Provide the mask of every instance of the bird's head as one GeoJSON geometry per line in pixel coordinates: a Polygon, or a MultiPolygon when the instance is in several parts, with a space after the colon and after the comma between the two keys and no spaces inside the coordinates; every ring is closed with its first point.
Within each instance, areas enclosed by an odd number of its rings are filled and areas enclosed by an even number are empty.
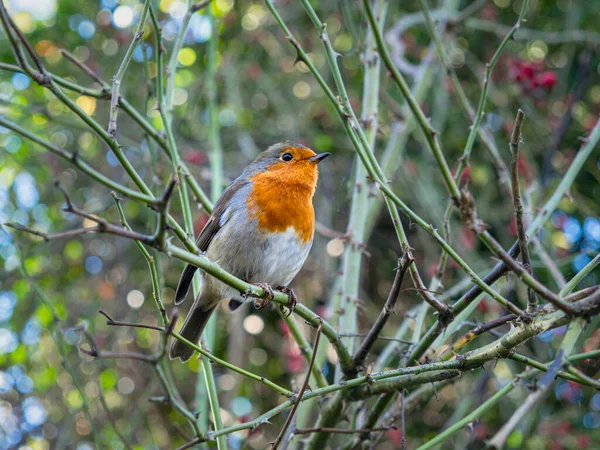
{"type": "Polygon", "coordinates": [[[250,178],[260,173],[283,184],[304,185],[314,191],[318,177],[317,164],[331,154],[327,152],[318,154],[309,148],[297,143],[286,141],[286,142],[275,144],[259,155],[256,159],[247,169],[250,178]]]}

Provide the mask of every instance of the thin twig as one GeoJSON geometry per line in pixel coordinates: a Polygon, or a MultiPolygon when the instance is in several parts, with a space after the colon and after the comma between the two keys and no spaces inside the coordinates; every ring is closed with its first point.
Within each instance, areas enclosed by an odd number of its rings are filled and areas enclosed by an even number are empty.
{"type": "MultiPolygon", "coordinates": [[[[523,111],[519,109],[515,121],[510,141],[510,169],[515,219],[523,267],[532,277],[533,274],[528,246],[528,238],[525,232],[525,227],[523,219],[523,207],[521,201],[519,182],[519,171],[518,167],[519,153],[519,148],[521,140],[521,132],[524,115],[523,111]]],[[[528,286],[527,291],[528,302],[527,305],[527,311],[530,315],[534,314],[538,306],[537,296],[532,288],[528,286]]]]}
{"type": "Polygon", "coordinates": [[[359,429],[330,428],[325,427],[296,429],[294,430],[294,434],[299,435],[321,432],[324,432],[338,434],[345,434],[366,433],[393,430],[397,430],[397,426],[393,426],[377,427],[377,428],[359,429]]]}
{"type": "Polygon", "coordinates": [[[97,224],[97,226],[78,229],[57,233],[43,233],[22,225],[10,222],[5,223],[6,226],[41,237],[46,241],[55,239],[70,238],[79,235],[91,232],[112,234],[145,243],[147,245],[162,249],[165,245],[165,234],[167,226],[168,208],[169,200],[173,190],[176,180],[172,178],[157,203],[157,208],[159,211],[159,219],[156,233],[153,235],[147,235],[132,231],[126,228],[117,226],[112,224],[103,218],[86,212],[75,206],[66,190],[58,182],[54,185],[60,190],[64,197],[66,205],[63,211],[68,212],[97,224]]]}
{"type": "Polygon", "coordinates": [[[107,318],[106,324],[110,326],[120,326],[125,327],[142,328],[155,330],[163,332],[164,328],[152,325],[128,322],[116,321],[103,310],[98,310],[98,313],[102,315],[107,318]]]}
{"type": "Polygon", "coordinates": [[[176,450],[184,450],[193,447],[197,444],[204,442],[205,442],[205,439],[200,438],[196,438],[177,448],[176,450]]]}
{"type": "Polygon", "coordinates": [[[509,314],[492,320],[477,326],[465,334],[442,352],[439,356],[442,357],[445,355],[449,358],[450,357],[476,338],[486,332],[488,332],[509,322],[517,320],[517,316],[513,314],[509,314]]]}
{"type": "Polygon", "coordinates": [[[395,306],[399,296],[404,276],[409,266],[413,261],[412,256],[409,252],[405,252],[401,259],[399,259],[393,284],[383,308],[380,312],[379,316],[373,324],[366,337],[356,352],[353,358],[353,364],[358,367],[362,365],[375,342],[382,331],[390,316],[395,310],[395,306]]]}
{"type": "MultiPolygon", "coordinates": [[[[377,336],[377,340],[396,342],[409,345],[413,344],[413,342],[409,340],[407,340],[391,337],[377,336]]],[[[369,335],[366,333],[353,333],[351,334],[341,334],[338,336],[343,337],[365,338],[369,335]]]]}
{"type": "Polygon", "coordinates": [[[119,437],[123,443],[126,449],[131,450],[133,449],[125,437],[121,432],[117,426],[116,421],[106,402],[103,392],[102,388],[100,386],[98,395],[100,399],[100,401],[108,419],[112,425],[115,432],[119,437]]]}
{"type": "MultiPolygon", "coordinates": [[[[104,81],[100,77],[100,76],[87,65],[83,63],[78,59],[71,53],[65,49],[60,49],[61,55],[65,57],[69,61],[85,73],[93,80],[102,86],[104,85],[104,81]]],[[[109,89],[102,88],[107,92],[110,93],[109,89]]]]}
{"type": "Polygon", "coordinates": [[[564,276],[560,270],[557,266],[555,262],[543,246],[539,239],[534,235],[531,239],[533,244],[535,252],[541,261],[550,273],[556,284],[561,289],[565,286],[566,282],[564,276]]]}
{"type": "Polygon", "coordinates": [[[401,440],[401,450],[405,450],[406,443],[406,439],[405,406],[405,399],[406,391],[403,391],[400,400],[401,404],[400,408],[401,412],[401,431],[402,435],[401,440]]]}
{"type": "Polygon", "coordinates": [[[117,131],[117,119],[119,104],[121,83],[124,75],[135,50],[143,35],[144,28],[151,2],[150,0],[145,0],[140,16],[139,22],[134,36],[129,46],[116,74],[113,76],[112,84],[110,108],[109,119],[107,130],[109,136],[115,138],[117,131]]]}
{"type": "Polygon", "coordinates": [[[313,354],[309,364],[308,370],[301,388],[297,396],[294,401],[294,404],[278,436],[271,446],[271,450],[276,450],[281,443],[287,429],[290,425],[299,406],[305,391],[307,389],[310,378],[317,353],[322,328],[321,324],[317,329],[315,340],[313,346],[313,354]]]}

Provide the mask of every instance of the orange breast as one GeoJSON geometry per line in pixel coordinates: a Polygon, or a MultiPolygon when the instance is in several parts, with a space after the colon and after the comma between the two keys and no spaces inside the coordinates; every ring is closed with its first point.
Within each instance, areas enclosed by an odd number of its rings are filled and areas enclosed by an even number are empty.
{"type": "Polygon", "coordinates": [[[314,211],[312,203],[312,198],[315,190],[317,175],[316,168],[307,166],[305,171],[276,170],[277,168],[256,174],[250,180],[252,184],[252,189],[246,201],[250,219],[257,218],[259,229],[268,232],[285,232],[290,226],[294,229],[299,238],[307,244],[312,238],[314,233],[314,211]]]}

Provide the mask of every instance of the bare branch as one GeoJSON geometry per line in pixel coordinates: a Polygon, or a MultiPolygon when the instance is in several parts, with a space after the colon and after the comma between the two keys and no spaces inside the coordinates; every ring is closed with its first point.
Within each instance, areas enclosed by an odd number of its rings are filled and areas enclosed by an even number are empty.
{"type": "Polygon", "coordinates": [[[353,358],[353,364],[358,367],[362,365],[375,342],[382,331],[389,318],[390,314],[394,312],[396,303],[398,299],[405,274],[410,264],[414,261],[410,252],[406,252],[398,262],[398,266],[396,269],[396,273],[392,287],[382,310],[355,354],[353,358]]]}
{"type": "Polygon", "coordinates": [[[322,329],[322,324],[317,329],[315,340],[313,346],[313,354],[308,367],[307,373],[301,388],[294,402],[294,404],[278,436],[271,446],[271,450],[277,450],[282,441],[287,429],[290,425],[301,402],[308,385],[319,346],[319,342],[322,329]]]}
{"type": "MultiPolygon", "coordinates": [[[[515,121],[510,141],[510,167],[512,192],[517,232],[523,266],[526,271],[533,277],[533,274],[528,247],[528,238],[525,232],[525,227],[523,219],[523,207],[521,201],[518,164],[519,154],[519,147],[521,140],[521,130],[524,117],[523,111],[519,109],[515,121]]],[[[531,315],[535,314],[538,304],[536,294],[532,288],[528,286],[527,293],[528,297],[527,312],[531,315]]]]}
{"type": "Polygon", "coordinates": [[[104,81],[100,77],[100,76],[87,65],[83,63],[67,50],[65,49],[60,49],[61,55],[65,57],[69,61],[85,73],[93,80],[102,86],[103,91],[110,95],[110,91],[104,87],[105,85],[104,81]]]}
{"type": "Polygon", "coordinates": [[[354,429],[332,428],[323,427],[315,428],[311,428],[295,429],[293,434],[301,435],[320,432],[324,432],[338,434],[344,434],[367,433],[374,432],[387,431],[391,429],[396,430],[399,428],[393,425],[389,426],[363,429],[354,429]]]}

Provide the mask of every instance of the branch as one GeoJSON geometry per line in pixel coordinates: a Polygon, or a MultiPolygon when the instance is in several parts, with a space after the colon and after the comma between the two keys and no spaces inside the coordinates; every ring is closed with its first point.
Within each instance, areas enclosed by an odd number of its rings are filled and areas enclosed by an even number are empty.
{"type": "Polygon", "coordinates": [[[145,24],[148,15],[148,11],[151,4],[151,0],[145,0],[140,16],[136,32],[129,46],[116,74],[113,78],[112,83],[110,107],[109,119],[107,128],[108,134],[111,138],[115,138],[117,133],[117,119],[119,104],[121,83],[130,61],[136,48],[142,37],[145,24]]]}
{"type": "Polygon", "coordinates": [[[71,163],[82,172],[110,189],[115,191],[124,196],[141,201],[148,204],[154,203],[155,199],[153,196],[146,195],[117,183],[104,175],[82,160],[81,156],[78,151],[72,153],[45,140],[16,124],[0,116],[0,125],[7,128],[41,146],[66,161],[71,163]]]}
{"type": "MultiPolygon", "coordinates": [[[[570,365],[566,372],[561,370],[557,371],[555,376],[571,381],[600,390],[600,382],[587,376],[570,365]]],[[[537,369],[544,372],[548,372],[548,367],[541,363],[530,358],[517,353],[513,353],[508,357],[511,359],[537,369]]]]}
{"type": "MultiPolygon", "coordinates": [[[[523,208],[520,195],[518,165],[519,153],[519,145],[521,141],[521,130],[524,113],[519,108],[516,118],[510,141],[510,167],[512,191],[515,218],[518,238],[522,262],[524,268],[533,278],[533,273],[531,265],[531,261],[528,248],[528,238],[525,232],[525,227],[523,219],[523,208]]],[[[528,298],[527,311],[530,315],[535,313],[538,306],[537,298],[533,289],[529,287],[527,291],[528,298]]]]}
{"type": "Polygon", "coordinates": [[[125,437],[118,428],[114,417],[107,404],[104,396],[102,387],[100,387],[98,393],[102,406],[105,412],[108,419],[112,425],[115,432],[120,439],[123,443],[124,447],[128,450],[132,450],[131,446],[125,437]]]}
{"type": "Polygon", "coordinates": [[[388,426],[375,428],[359,429],[328,428],[327,427],[313,428],[295,429],[294,432],[295,435],[301,435],[322,432],[338,434],[346,434],[365,433],[378,432],[391,430],[397,430],[399,427],[392,425],[388,426]]]}
{"type": "Polygon", "coordinates": [[[65,57],[69,61],[85,73],[94,81],[98,83],[102,87],[102,91],[106,93],[109,99],[110,97],[110,90],[106,87],[104,82],[101,78],[98,73],[94,71],[88,66],[80,61],[71,53],[65,49],[60,49],[61,55],[65,57]]]}
{"type": "Polygon", "coordinates": [[[509,322],[517,320],[517,316],[513,314],[509,314],[479,325],[465,334],[442,352],[439,356],[443,359],[446,360],[463,348],[477,337],[484,333],[499,327],[509,322]],[[443,358],[445,354],[448,357],[443,358]]]}
{"type": "Polygon", "coordinates": [[[506,441],[514,429],[537,403],[544,398],[554,380],[557,373],[566,361],[583,330],[585,321],[582,319],[577,319],[570,323],[562,343],[559,349],[555,360],[549,368],[547,372],[537,384],[535,392],[529,395],[508,421],[494,436],[488,443],[488,447],[502,449],[506,441]]]}
{"type": "MultiPolygon", "coordinates": [[[[348,114],[323,79],[319,72],[310,60],[298,42],[293,36],[274,7],[271,0],[266,0],[267,6],[283,30],[288,40],[295,47],[299,59],[306,64],[334,106],[346,129],[347,133],[367,170],[372,179],[376,181],[379,188],[384,194],[393,219],[396,214],[394,208],[389,207],[393,203],[408,215],[411,220],[434,238],[434,239],[465,272],[478,285],[496,301],[516,312],[520,310],[484,283],[473,270],[439,234],[432,224],[429,224],[408,207],[401,199],[397,197],[389,187],[381,169],[372,152],[368,152],[368,147],[364,147],[359,137],[356,130],[361,131],[353,123],[348,121],[348,114]]],[[[368,11],[373,12],[367,3],[368,11]]],[[[395,230],[400,233],[400,226],[395,230]]],[[[371,17],[375,21],[375,17],[371,17]]]]}
{"type": "Polygon", "coordinates": [[[457,370],[437,370],[439,371],[426,372],[414,375],[408,375],[393,377],[389,380],[375,383],[368,383],[363,387],[352,392],[349,397],[353,400],[358,400],[367,398],[374,395],[385,394],[392,392],[399,392],[409,387],[446,380],[457,378],[461,372],[457,370]]]}
{"type": "MultiPolygon", "coordinates": [[[[499,258],[523,281],[536,292],[555,306],[560,309],[571,314],[575,314],[575,310],[565,301],[533,277],[526,269],[510,256],[487,230],[487,226],[478,218],[473,197],[466,187],[461,190],[460,207],[461,216],[470,230],[476,233],[494,254],[499,258]]],[[[513,313],[513,310],[509,308],[513,313]]]]}
{"type": "Polygon", "coordinates": [[[317,329],[317,332],[313,346],[313,353],[304,381],[292,408],[279,434],[274,442],[272,443],[271,450],[277,450],[284,436],[287,429],[290,425],[299,406],[305,391],[307,389],[315,359],[318,352],[319,341],[322,330],[321,324],[317,329]]]}
{"type": "Polygon", "coordinates": [[[413,263],[412,255],[406,251],[400,260],[398,260],[398,265],[392,287],[382,310],[355,354],[353,358],[353,365],[357,367],[361,366],[365,360],[372,347],[378,338],[388,320],[391,313],[395,312],[395,306],[399,296],[404,277],[409,265],[413,263]]]}
{"type": "Polygon", "coordinates": [[[143,324],[119,321],[115,321],[109,314],[102,310],[98,310],[98,313],[104,316],[107,320],[106,324],[110,326],[131,327],[135,328],[139,328],[150,329],[163,332],[164,328],[152,325],[143,324]]]}
{"type": "Polygon", "coordinates": [[[166,229],[166,217],[168,213],[167,209],[170,196],[176,181],[172,178],[166,188],[157,205],[159,212],[159,217],[163,217],[159,222],[159,227],[164,227],[151,236],[132,231],[127,228],[117,226],[112,224],[105,219],[95,215],[86,212],[80,209],[75,206],[66,190],[57,181],[55,185],[61,192],[65,198],[66,206],[63,211],[68,212],[97,224],[96,226],[57,233],[43,233],[22,225],[9,222],[5,224],[6,226],[41,237],[46,241],[57,239],[69,238],[90,232],[112,234],[144,243],[147,245],[161,249],[164,248],[164,233],[166,229]]]}
{"type": "Polygon", "coordinates": [[[377,24],[376,19],[369,0],[363,0],[363,6],[373,32],[381,58],[388,69],[407,103],[425,137],[426,141],[436,160],[447,188],[451,197],[456,202],[459,196],[459,190],[454,180],[438,140],[436,136],[437,132],[433,129],[418,103],[417,103],[404,79],[393,62],[388,51],[381,31],[377,24]]]}

